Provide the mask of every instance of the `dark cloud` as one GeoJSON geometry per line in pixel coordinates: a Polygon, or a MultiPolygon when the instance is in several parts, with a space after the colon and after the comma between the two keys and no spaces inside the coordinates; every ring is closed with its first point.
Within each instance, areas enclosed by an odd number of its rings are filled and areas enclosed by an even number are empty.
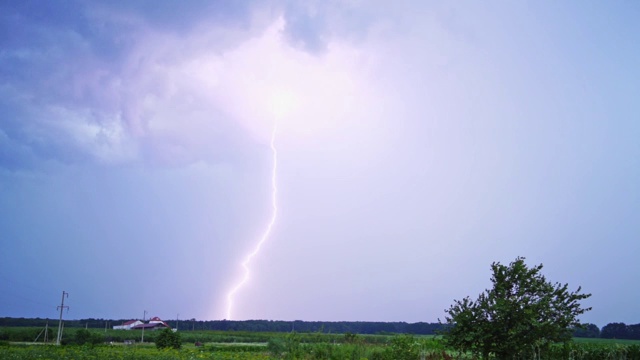
{"type": "MultiPolygon", "coordinates": [[[[65,162],[80,162],[96,160],[97,152],[118,152],[119,141],[133,141],[130,151],[141,150],[139,155],[153,160],[163,159],[171,152],[167,147],[177,150],[182,161],[196,161],[203,158],[219,158],[230,154],[209,143],[191,147],[178,136],[167,139],[166,134],[156,138],[147,133],[146,124],[150,115],[141,108],[145,97],[155,97],[165,102],[184,101],[166,93],[173,79],[148,77],[149,70],[185,60],[166,56],[185,56],[212,49],[206,44],[193,44],[188,41],[201,30],[203,24],[242,30],[225,34],[224,39],[212,39],[213,46],[230,46],[251,35],[249,3],[197,1],[180,2],[126,1],[102,2],[65,1],[53,2],[25,1],[21,2],[3,2],[0,6],[0,111],[0,129],[5,147],[0,157],[0,168],[32,167],[36,159],[53,159],[65,162]],[[157,43],[163,44],[159,36],[185,39],[173,53],[145,53],[157,43]],[[125,134],[113,134],[114,129],[125,134]]],[[[215,113],[210,119],[217,130],[211,134],[213,143],[226,144],[224,149],[237,148],[229,144],[242,138],[240,129],[224,116],[215,113]]],[[[196,103],[194,113],[211,111],[196,103]]],[[[164,75],[157,71],[150,76],[164,75]]]]}
{"type": "Polygon", "coordinates": [[[249,16],[252,2],[246,1],[221,1],[195,0],[178,2],[174,1],[164,1],[160,2],[151,0],[128,1],[122,0],[101,3],[107,8],[119,12],[137,16],[153,27],[167,31],[187,32],[202,23],[214,23],[220,25],[238,27],[246,27],[251,26],[249,16]]]}

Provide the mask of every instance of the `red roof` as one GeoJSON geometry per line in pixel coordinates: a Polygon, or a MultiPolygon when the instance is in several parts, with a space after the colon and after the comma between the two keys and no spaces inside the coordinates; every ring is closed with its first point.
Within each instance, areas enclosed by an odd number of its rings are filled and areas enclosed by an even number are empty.
{"type": "Polygon", "coordinates": [[[129,325],[133,324],[139,320],[130,320],[132,321],[128,321],[124,323],[122,324],[124,325],[129,325]]]}

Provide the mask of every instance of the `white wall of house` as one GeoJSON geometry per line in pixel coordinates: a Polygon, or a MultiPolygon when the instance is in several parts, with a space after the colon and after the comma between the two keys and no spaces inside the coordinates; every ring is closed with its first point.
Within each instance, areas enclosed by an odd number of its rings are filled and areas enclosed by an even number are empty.
{"type": "Polygon", "coordinates": [[[133,327],[143,323],[143,322],[139,320],[135,320],[137,321],[127,323],[122,325],[113,326],[113,329],[116,330],[131,330],[133,327]]]}

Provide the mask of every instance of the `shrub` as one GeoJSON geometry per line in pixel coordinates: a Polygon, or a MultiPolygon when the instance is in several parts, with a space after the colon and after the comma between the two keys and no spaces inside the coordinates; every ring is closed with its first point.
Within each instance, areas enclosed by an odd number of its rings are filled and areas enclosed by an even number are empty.
{"type": "Polygon", "coordinates": [[[100,334],[94,333],[86,329],[80,329],[75,332],[72,340],[70,342],[71,344],[82,345],[95,345],[103,343],[103,338],[100,334]]]}
{"type": "Polygon", "coordinates": [[[274,357],[275,357],[279,358],[285,350],[285,346],[284,341],[280,338],[273,338],[268,341],[267,345],[267,349],[270,354],[274,357]]]}
{"type": "Polygon", "coordinates": [[[180,349],[182,344],[180,335],[177,331],[175,332],[171,329],[167,328],[162,330],[155,340],[156,347],[160,349],[171,348],[176,349],[180,349]]]}

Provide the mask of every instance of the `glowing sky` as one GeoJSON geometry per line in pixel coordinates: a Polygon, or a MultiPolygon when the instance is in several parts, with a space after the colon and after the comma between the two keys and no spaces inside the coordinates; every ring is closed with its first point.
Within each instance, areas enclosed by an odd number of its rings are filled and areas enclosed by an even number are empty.
{"type": "Polygon", "coordinates": [[[241,261],[252,249],[270,217],[271,163],[270,135],[274,118],[278,117],[278,218],[270,238],[252,261],[252,278],[238,293],[234,313],[237,319],[419,321],[435,322],[454,299],[476,295],[489,286],[489,264],[525,256],[531,264],[544,263],[547,277],[593,293],[587,304],[595,308],[582,319],[602,326],[609,322],[639,323],[640,223],[640,4],[632,1],[522,1],[518,2],[434,1],[203,1],[165,2],[141,1],[5,1],[0,4],[0,284],[0,316],[56,317],[55,307],[63,290],[69,293],[70,318],[139,318],[145,309],[153,316],[210,319],[224,318],[227,292],[242,276],[241,261]]]}

